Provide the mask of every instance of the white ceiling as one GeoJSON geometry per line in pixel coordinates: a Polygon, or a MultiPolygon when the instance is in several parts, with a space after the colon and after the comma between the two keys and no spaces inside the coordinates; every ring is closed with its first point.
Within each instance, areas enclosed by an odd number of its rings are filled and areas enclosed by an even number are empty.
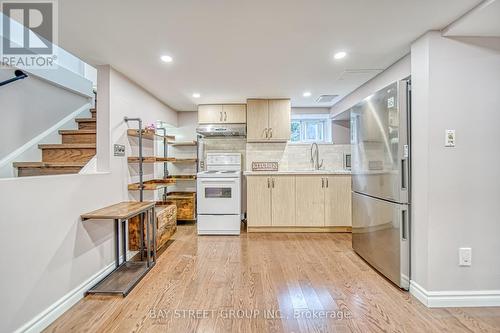
{"type": "Polygon", "coordinates": [[[446,28],[444,32],[444,36],[470,36],[493,37],[500,37],[500,0],[488,0],[483,2],[475,8],[446,28]]]}
{"type": "Polygon", "coordinates": [[[321,94],[336,94],[344,96],[407,53],[411,42],[428,30],[443,28],[479,3],[480,0],[305,0],[183,0],[173,1],[159,0],[141,1],[119,0],[59,0],[59,44],[91,64],[110,64],[176,110],[195,110],[198,103],[243,102],[249,97],[291,97],[293,106],[321,106],[313,101],[321,94]],[[333,61],[333,54],[340,50],[348,51],[348,56],[340,61],[333,61]],[[164,54],[172,55],[174,62],[167,64],[158,59],[164,54]],[[313,92],[310,98],[301,97],[305,90],[313,92]],[[201,98],[193,99],[192,92],[200,92],[201,98]]]}

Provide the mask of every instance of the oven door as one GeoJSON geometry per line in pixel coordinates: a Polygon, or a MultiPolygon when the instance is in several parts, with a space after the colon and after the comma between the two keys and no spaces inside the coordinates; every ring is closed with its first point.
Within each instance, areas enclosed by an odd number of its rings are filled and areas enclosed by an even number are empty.
{"type": "Polygon", "coordinates": [[[198,178],[197,199],[197,208],[198,214],[215,215],[240,214],[241,207],[240,184],[240,179],[222,178],[198,178]]]}

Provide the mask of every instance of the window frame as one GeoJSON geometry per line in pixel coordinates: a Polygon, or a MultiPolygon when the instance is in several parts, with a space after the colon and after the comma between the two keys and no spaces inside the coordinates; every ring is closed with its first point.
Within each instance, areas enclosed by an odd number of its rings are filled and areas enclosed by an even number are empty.
{"type": "Polygon", "coordinates": [[[296,118],[292,117],[290,127],[291,132],[289,142],[298,144],[303,143],[307,143],[307,144],[315,142],[320,143],[328,143],[329,141],[327,127],[330,119],[326,117],[307,117],[307,114],[296,118]],[[308,129],[307,123],[316,123],[315,138],[313,139],[307,139],[308,129]],[[299,124],[299,140],[294,141],[292,139],[294,135],[293,126],[294,122],[299,124]],[[322,125],[319,127],[318,125],[322,125]]]}

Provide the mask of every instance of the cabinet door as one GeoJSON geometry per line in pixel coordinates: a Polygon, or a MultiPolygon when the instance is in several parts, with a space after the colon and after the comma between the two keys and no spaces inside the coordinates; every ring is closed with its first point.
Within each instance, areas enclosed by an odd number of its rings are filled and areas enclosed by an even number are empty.
{"type": "Polygon", "coordinates": [[[324,182],[322,182],[323,177],[319,176],[296,176],[296,226],[315,227],[323,227],[325,219],[325,190],[323,186],[324,182]]]}
{"type": "Polygon", "coordinates": [[[352,220],[351,213],[352,215],[351,202],[352,197],[351,188],[351,177],[347,175],[335,175],[333,176],[328,176],[325,191],[325,226],[352,226],[352,220]]]}
{"type": "Polygon", "coordinates": [[[266,134],[268,127],[268,119],[269,113],[268,104],[268,100],[262,99],[248,99],[247,102],[247,141],[268,141],[266,134]]]}
{"type": "Polygon", "coordinates": [[[215,123],[222,123],[224,118],[223,115],[223,109],[222,105],[199,105],[198,108],[198,123],[200,124],[215,123]]]}
{"type": "Polygon", "coordinates": [[[271,226],[271,199],[270,178],[266,176],[247,176],[247,223],[249,227],[266,226],[271,226]]]}
{"type": "Polygon", "coordinates": [[[278,99],[276,100],[269,100],[269,139],[272,141],[287,141],[290,139],[291,123],[291,103],[289,99],[278,99]]]}
{"type": "Polygon", "coordinates": [[[223,121],[226,123],[246,123],[246,105],[244,104],[226,104],[228,105],[223,105],[222,112],[223,110],[223,117],[224,115],[223,121]]]}
{"type": "Polygon", "coordinates": [[[295,226],[295,176],[275,176],[271,178],[271,198],[272,220],[272,226],[282,227],[283,226],[295,226]]]}

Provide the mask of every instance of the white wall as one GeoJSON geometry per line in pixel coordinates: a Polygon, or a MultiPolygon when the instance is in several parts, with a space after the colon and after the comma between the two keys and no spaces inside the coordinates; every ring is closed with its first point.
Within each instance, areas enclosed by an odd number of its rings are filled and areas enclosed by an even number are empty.
{"type": "Polygon", "coordinates": [[[474,294],[478,291],[493,291],[496,296],[496,305],[500,304],[500,264],[498,258],[500,251],[500,212],[497,208],[500,198],[500,180],[496,172],[500,163],[498,144],[498,125],[500,121],[500,38],[468,38],[463,40],[443,38],[436,31],[425,35],[412,45],[413,116],[413,147],[413,244],[412,251],[416,257],[412,264],[412,279],[427,291],[438,292],[455,291],[474,294]],[[458,267],[458,247],[472,247],[472,267],[458,267]],[[444,148],[445,129],[456,129],[456,148],[444,148]]]}
{"type": "MultiPolygon", "coordinates": [[[[85,104],[89,103],[89,99],[63,88],[54,85],[31,74],[29,77],[0,87],[0,103],[3,115],[3,118],[0,122],[0,133],[2,133],[2,143],[0,146],[0,160],[9,154],[49,128],[85,104]]],[[[0,71],[0,81],[14,77],[14,68],[9,69],[3,68],[0,71]]],[[[89,88],[91,83],[87,81],[89,88]]],[[[86,81],[82,77],[81,80],[86,81]]]]}
{"type": "Polygon", "coordinates": [[[350,122],[349,120],[341,121],[343,120],[335,121],[336,120],[332,121],[332,143],[335,144],[350,144],[350,122]]]}
{"type": "Polygon", "coordinates": [[[428,194],[429,188],[428,184],[429,162],[429,157],[427,156],[429,143],[428,132],[430,120],[430,114],[422,110],[428,110],[429,76],[429,61],[428,57],[429,51],[427,40],[422,37],[412,45],[411,55],[412,75],[412,114],[411,125],[412,129],[411,154],[412,181],[411,185],[412,189],[411,199],[412,203],[411,220],[411,280],[417,282],[424,288],[428,287],[428,259],[429,255],[428,246],[428,194]]]}
{"type": "MultiPolygon", "coordinates": [[[[28,324],[37,332],[48,322],[41,321],[37,322],[35,317],[59,300],[65,300],[68,294],[97,273],[102,272],[114,262],[114,243],[112,221],[80,221],[79,214],[130,198],[126,187],[129,173],[126,158],[110,156],[107,172],[100,173],[4,179],[0,180],[0,208],[2,212],[1,227],[6,236],[0,244],[2,257],[0,293],[3,297],[2,304],[7,304],[0,313],[0,331],[9,332],[24,326],[31,320],[36,320],[28,324]]],[[[106,152],[110,154],[113,143],[129,144],[126,134],[127,125],[123,121],[123,116],[142,117],[146,123],[162,120],[173,124],[177,124],[177,113],[163,104],[119,73],[108,67],[100,67],[98,83],[109,82],[111,86],[99,88],[98,125],[98,136],[99,158],[105,158],[106,152]]],[[[74,298],[68,298],[70,304],[82,296],[82,291],[77,291],[74,298]]]]}
{"type": "MultiPolygon", "coordinates": [[[[196,131],[198,115],[196,111],[184,112],[178,112],[178,122],[176,128],[169,129],[169,133],[175,134],[176,141],[193,141],[197,139],[196,131]]],[[[196,158],[197,154],[197,147],[191,146],[169,146],[169,156],[180,158],[196,158]]],[[[196,163],[176,163],[178,164],[169,163],[169,174],[174,175],[192,175],[196,174],[196,163]]],[[[189,180],[191,181],[178,181],[176,185],[168,188],[168,192],[183,191],[196,191],[196,181],[189,180]]]]}
{"type": "Polygon", "coordinates": [[[311,114],[328,114],[330,111],[330,109],[326,107],[292,107],[291,110],[292,115],[311,114]]]}
{"type": "Polygon", "coordinates": [[[411,71],[410,55],[406,55],[383,72],[379,74],[345,97],[338,102],[329,110],[332,117],[336,117],[349,109],[368,96],[390,84],[398,80],[400,80],[409,76],[411,71]]]}

